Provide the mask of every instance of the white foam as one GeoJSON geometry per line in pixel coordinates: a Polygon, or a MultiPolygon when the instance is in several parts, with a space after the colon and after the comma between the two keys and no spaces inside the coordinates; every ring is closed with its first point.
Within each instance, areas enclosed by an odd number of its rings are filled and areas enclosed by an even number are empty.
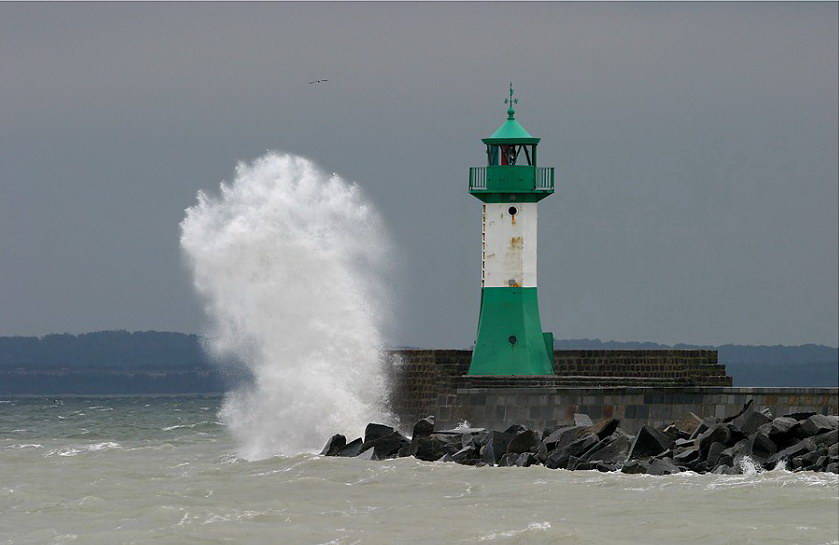
{"type": "Polygon", "coordinates": [[[312,161],[296,156],[271,152],[251,163],[238,163],[234,181],[222,184],[217,197],[199,191],[197,204],[187,210],[181,225],[181,244],[193,274],[194,286],[203,301],[209,319],[208,348],[221,359],[234,358],[247,365],[253,376],[253,384],[227,394],[220,415],[239,443],[239,455],[250,460],[319,449],[327,437],[335,432],[360,434],[369,421],[391,421],[383,412],[384,381],[381,373],[380,326],[386,317],[383,296],[386,240],[377,214],[361,195],[359,188],[335,175],[326,175],[312,161]]]}

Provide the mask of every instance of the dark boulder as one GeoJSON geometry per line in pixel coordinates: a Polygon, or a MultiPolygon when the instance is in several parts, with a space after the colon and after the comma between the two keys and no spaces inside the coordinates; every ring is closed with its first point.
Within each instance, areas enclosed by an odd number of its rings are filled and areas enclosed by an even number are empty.
{"type": "Polygon", "coordinates": [[[544,466],[549,469],[566,469],[571,456],[565,452],[557,451],[552,451],[548,456],[544,463],[544,466]]]}
{"type": "Polygon", "coordinates": [[[616,465],[622,463],[627,459],[632,442],[632,438],[624,434],[614,436],[609,442],[601,446],[597,446],[589,452],[586,458],[591,461],[600,462],[616,465]]]}
{"type": "Polygon", "coordinates": [[[642,460],[633,460],[624,464],[621,469],[621,472],[627,474],[646,474],[650,467],[650,463],[646,461],[642,460]]]}
{"type": "Polygon", "coordinates": [[[619,423],[619,419],[609,418],[598,420],[598,421],[590,426],[587,427],[587,432],[596,434],[601,440],[610,436],[618,429],[619,423]]]}
{"type": "Polygon", "coordinates": [[[824,415],[816,414],[808,418],[801,423],[797,431],[800,438],[815,436],[829,432],[838,427],[832,419],[824,415]]]}
{"type": "Polygon", "coordinates": [[[680,452],[676,453],[673,457],[673,463],[678,465],[683,466],[687,465],[699,459],[699,447],[694,446],[684,449],[680,452]]]}
{"type": "Polygon", "coordinates": [[[375,439],[365,441],[362,447],[362,451],[373,447],[375,455],[378,459],[382,459],[394,456],[401,452],[406,456],[407,448],[410,444],[410,440],[399,432],[394,431],[387,435],[374,435],[375,439]],[[405,450],[402,450],[404,446],[405,450]]]}
{"type": "Polygon", "coordinates": [[[427,461],[434,461],[439,459],[446,454],[450,454],[445,443],[438,438],[433,436],[415,436],[411,440],[407,452],[407,456],[413,456],[420,460],[427,461]]]}
{"type": "Polygon", "coordinates": [[[745,450],[756,462],[763,463],[778,451],[777,446],[769,438],[767,434],[761,433],[757,433],[752,435],[745,450]]]}
{"type": "Polygon", "coordinates": [[[719,442],[713,442],[710,446],[706,455],[706,461],[709,466],[713,466],[717,465],[719,458],[722,453],[726,448],[726,444],[719,442]]]}
{"type": "Polygon", "coordinates": [[[551,469],[566,468],[571,457],[579,457],[591,447],[598,443],[596,434],[589,434],[569,444],[557,449],[550,453],[545,462],[545,466],[551,469]]]}
{"type": "Polygon", "coordinates": [[[540,444],[541,438],[538,432],[526,429],[520,432],[513,437],[508,444],[506,452],[519,454],[527,452],[536,452],[540,444]]]}
{"type": "Polygon", "coordinates": [[[597,435],[593,434],[589,434],[580,438],[560,449],[572,456],[581,457],[594,446],[599,443],[597,435]]]}
{"type": "Polygon", "coordinates": [[[514,453],[505,453],[501,458],[498,463],[498,467],[508,467],[515,466],[518,458],[520,454],[514,453]]]}
{"type": "Polygon", "coordinates": [[[651,463],[649,468],[646,474],[653,475],[668,475],[678,473],[682,470],[676,465],[672,459],[668,458],[661,459],[654,459],[651,463]]]}
{"type": "Polygon", "coordinates": [[[341,457],[354,457],[359,455],[362,451],[363,442],[361,438],[357,438],[345,446],[339,450],[336,456],[341,457]]]}
{"type": "Polygon", "coordinates": [[[506,429],[503,433],[509,435],[514,436],[529,429],[527,427],[520,424],[513,424],[506,429]]]}
{"type": "Polygon", "coordinates": [[[631,445],[628,457],[630,459],[638,459],[657,455],[666,450],[670,447],[671,443],[670,437],[650,426],[644,425],[639,431],[631,445]]]}
{"type": "Polygon", "coordinates": [[[373,423],[369,423],[365,428],[364,439],[364,443],[367,444],[379,438],[393,434],[396,430],[392,427],[386,425],[373,423]]]}
{"type": "Polygon", "coordinates": [[[491,431],[486,442],[481,448],[481,460],[490,465],[496,465],[507,451],[507,447],[512,438],[509,434],[495,431],[491,431]]]}
{"type": "Polygon", "coordinates": [[[804,412],[797,412],[784,415],[786,417],[792,418],[797,421],[803,421],[812,416],[817,414],[819,414],[815,412],[808,411],[804,412]]]}
{"type": "Polygon", "coordinates": [[[416,422],[413,428],[412,434],[412,438],[428,436],[433,433],[435,422],[435,417],[431,415],[416,422]]]}
{"type": "Polygon", "coordinates": [[[797,434],[797,428],[801,425],[798,421],[789,417],[780,417],[774,419],[768,426],[768,430],[766,430],[766,425],[762,426],[759,431],[766,431],[768,437],[780,447],[785,448],[791,446],[799,441],[797,434]]]}
{"type": "Polygon", "coordinates": [[[828,447],[833,444],[839,442],[839,430],[834,430],[807,438],[803,441],[807,444],[809,450],[816,450],[819,446],[824,445],[828,447]]]}
{"type": "Polygon", "coordinates": [[[732,423],[735,428],[744,434],[749,435],[757,432],[760,426],[769,423],[773,421],[772,414],[767,410],[762,411],[750,411],[733,420],[732,423]]]}
{"type": "Polygon", "coordinates": [[[732,439],[731,431],[728,425],[723,423],[719,423],[712,426],[701,435],[699,437],[699,444],[700,454],[702,458],[706,458],[709,448],[714,442],[718,442],[726,444],[730,443],[732,439]]]}
{"type": "Polygon", "coordinates": [[[537,465],[539,462],[535,455],[531,452],[526,452],[519,454],[515,464],[518,467],[528,467],[532,465],[537,465]]]}
{"type": "Polygon", "coordinates": [[[557,448],[568,444],[589,433],[585,427],[568,426],[559,428],[554,431],[542,440],[548,450],[551,451],[557,448]]]}
{"type": "Polygon", "coordinates": [[[320,453],[320,455],[325,456],[337,456],[341,449],[346,446],[346,437],[340,434],[336,434],[331,437],[328,441],[323,449],[320,453]]]}
{"type": "Polygon", "coordinates": [[[468,445],[451,455],[452,460],[459,464],[468,465],[475,465],[480,458],[477,449],[472,445],[468,445]]]}

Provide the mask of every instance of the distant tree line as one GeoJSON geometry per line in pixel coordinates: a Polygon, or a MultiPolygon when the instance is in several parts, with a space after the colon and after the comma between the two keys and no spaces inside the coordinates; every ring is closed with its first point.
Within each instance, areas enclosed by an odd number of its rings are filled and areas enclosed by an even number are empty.
{"type": "MultiPolygon", "coordinates": [[[[194,334],[151,331],[136,332],[120,331],[101,331],[77,335],[55,334],[38,337],[0,337],[0,395],[22,394],[165,393],[206,393],[221,392],[249,378],[245,368],[232,362],[215,362],[203,350],[200,337],[194,334]]],[[[719,351],[719,361],[726,365],[727,373],[734,377],[734,386],[763,386],[822,387],[839,385],[839,349],[811,344],[799,346],[750,346],[736,345],[706,346],[678,344],[673,346],[644,342],[620,342],[595,339],[556,340],[556,349],[713,349],[719,351]]]]}

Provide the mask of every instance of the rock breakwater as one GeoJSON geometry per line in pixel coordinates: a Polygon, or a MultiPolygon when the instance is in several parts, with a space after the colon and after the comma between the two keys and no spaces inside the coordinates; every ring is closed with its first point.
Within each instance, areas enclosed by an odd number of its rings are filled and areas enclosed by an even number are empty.
{"type": "Polygon", "coordinates": [[[553,469],[613,471],[661,475],[690,471],[701,473],[732,474],[773,469],[780,466],[792,471],[810,471],[839,473],[839,415],[828,416],[810,412],[789,414],[775,417],[767,410],[754,410],[750,401],[737,414],[724,418],[700,418],[691,413],[675,422],[659,427],[644,426],[634,435],[623,432],[617,419],[607,418],[594,422],[585,414],[575,414],[574,424],[536,430],[515,424],[502,431],[470,427],[466,424],[455,429],[435,430],[435,418],[430,416],[420,420],[414,426],[410,437],[389,426],[373,423],[367,425],[364,437],[348,442],[345,436],[338,434],[331,437],[321,453],[326,456],[357,457],[374,460],[411,456],[421,460],[449,462],[477,466],[527,466],[540,465],[553,469]]]}

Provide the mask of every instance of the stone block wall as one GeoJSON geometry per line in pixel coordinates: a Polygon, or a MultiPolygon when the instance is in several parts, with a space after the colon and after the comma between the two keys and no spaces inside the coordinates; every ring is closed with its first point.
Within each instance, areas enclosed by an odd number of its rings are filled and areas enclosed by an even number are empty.
{"type": "Polygon", "coordinates": [[[749,398],[761,408],[769,408],[775,415],[803,411],[837,414],[837,388],[731,388],[732,381],[718,361],[716,351],[698,350],[561,350],[555,352],[555,375],[512,377],[466,377],[471,357],[470,350],[399,350],[389,352],[390,407],[405,428],[410,428],[415,421],[430,414],[437,416],[440,427],[454,426],[465,420],[476,426],[502,428],[517,423],[539,428],[573,422],[573,413],[580,412],[596,418],[611,416],[622,419],[624,430],[634,431],[644,424],[661,424],[685,416],[690,411],[701,417],[735,414],[749,398]]]}

